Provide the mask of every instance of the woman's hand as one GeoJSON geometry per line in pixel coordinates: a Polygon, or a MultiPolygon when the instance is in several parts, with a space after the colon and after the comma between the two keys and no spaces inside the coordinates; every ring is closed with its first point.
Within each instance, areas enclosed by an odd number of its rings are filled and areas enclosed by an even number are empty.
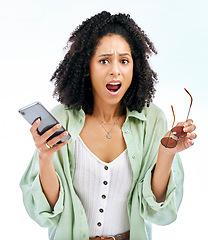
{"type": "Polygon", "coordinates": [[[193,121],[194,120],[190,119],[185,122],[178,123],[176,126],[182,126],[183,128],[183,133],[184,131],[187,135],[185,137],[181,138],[180,136],[179,140],[178,137],[174,136],[173,133],[168,132],[164,137],[169,137],[169,136],[177,140],[178,139],[177,144],[174,148],[165,148],[167,149],[169,153],[174,154],[178,152],[180,152],[186,149],[187,149],[193,145],[194,145],[194,139],[196,139],[197,135],[194,131],[195,131],[196,127],[193,123],[193,121]]]}
{"type": "Polygon", "coordinates": [[[66,131],[50,140],[51,141],[47,141],[47,139],[51,136],[58,130],[61,128],[61,125],[59,124],[56,125],[47,131],[42,135],[40,136],[38,133],[37,129],[40,124],[40,119],[39,119],[35,121],[30,130],[33,137],[34,142],[37,149],[38,150],[39,160],[52,160],[54,153],[57,151],[69,142],[69,140],[66,141],[62,143],[55,145],[57,143],[62,139],[67,136],[68,133],[66,131]]]}

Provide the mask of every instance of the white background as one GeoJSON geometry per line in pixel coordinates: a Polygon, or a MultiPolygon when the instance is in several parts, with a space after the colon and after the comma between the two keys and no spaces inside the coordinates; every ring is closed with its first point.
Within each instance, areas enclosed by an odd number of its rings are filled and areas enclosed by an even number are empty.
{"type": "Polygon", "coordinates": [[[208,88],[207,77],[208,50],[207,46],[208,38],[208,22],[207,11],[208,5],[206,0],[176,0],[172,1],[164,0],[127,0],[108,0],[104,1],[90,0],[86,1],[54,0],[1,0],[0,5],[0,68],[1,86],[0,102],[1,116],[0,120],[1,128],[0,146],[1,150],[1,164],[0,183],[1,195],[0,199],[1,213],[1,239],[41,239],[47,239],[47,230],[42,228],[29,218],[23,206],[21,191],[19,187],[19,182],[31,158],[35,148],[29,131],[30,125],[18,114],[18,109],[37,100],[42,102],[49,110],[58,103],[52,98],[53,86],[49,81],[58,64],[64,55],[64,48],[71,32],[85,19],[103,10],[107,10],[113,13],[121,12],[129,14],[148,35],[155,45],[158,51],[158,55],[151,57],[152,68],[158,73],[159,80],[155,99],[155,103],[163,109],[168,119],[170,128],[172,123],[172,115],[170,105],[174,106],[177,121],[184,121],[188,110],[190,98],[182,88],[187,88],[193,96],[194,101],[190,116],[194,120],[197,127],[198,138],[193,147],[181,154],[185,172],[184,197],[176,222],[168,226],[159,227],[153,226],[153,240],[198,239],[206,239],[207,225],[206,218],[208,213],[207,204],[207,147],[207,128],[206,123],[208,118],[207,95],[208,88]]]}

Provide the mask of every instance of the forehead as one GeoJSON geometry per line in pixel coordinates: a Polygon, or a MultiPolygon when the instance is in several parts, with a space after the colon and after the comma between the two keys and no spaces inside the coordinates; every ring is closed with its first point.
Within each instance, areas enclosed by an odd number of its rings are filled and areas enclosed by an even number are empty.
{"type": "Polygon", "coordinates": [[[121,53],[125,52],[131,54],[131,50],[129,45],[128,43],[122,36],[118,35],[107,35],[103,37],[102,37],[99,42],[96,48],[95,54],[104,53],[112,53],[116,51],[117,52],[121,53]]]}

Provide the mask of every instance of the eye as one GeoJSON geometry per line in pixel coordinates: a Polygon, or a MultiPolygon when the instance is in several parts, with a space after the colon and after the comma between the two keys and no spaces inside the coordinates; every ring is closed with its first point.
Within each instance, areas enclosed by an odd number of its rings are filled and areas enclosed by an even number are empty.
{"type": "Polygon", "coordinates": [[[107,59],[101,59],[99,62],[103,64],[105,64],[109,63],[109,60],[107,59]]]}
{"type": "Polygon", "coordinates": [[[126,65],[127,64],[129,63],[129,60],[125,59],[123,59],[122,58],[121,63],[126,65]]]}

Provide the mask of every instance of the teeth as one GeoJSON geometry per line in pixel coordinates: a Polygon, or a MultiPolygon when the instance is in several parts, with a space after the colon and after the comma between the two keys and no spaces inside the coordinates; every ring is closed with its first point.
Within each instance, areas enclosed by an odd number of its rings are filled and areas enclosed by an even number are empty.
{"type": "Polygon", "coordinates": [[[116,82],[118,83],[109,83],[109,85],[120,85],[120,83],[116,82]]]}

